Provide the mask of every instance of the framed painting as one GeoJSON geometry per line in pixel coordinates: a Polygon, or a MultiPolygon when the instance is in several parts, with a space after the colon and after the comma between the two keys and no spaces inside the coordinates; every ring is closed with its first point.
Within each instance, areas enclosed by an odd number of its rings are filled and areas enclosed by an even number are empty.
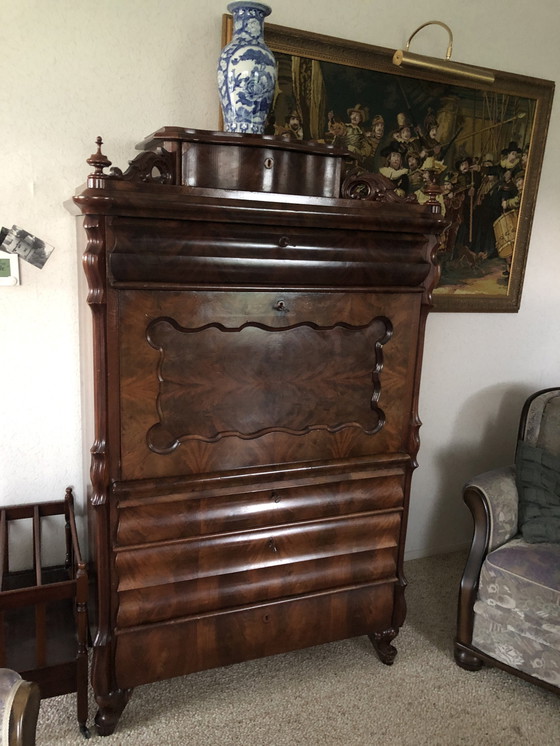
{"type": "MultiPolygon", "coordinates": [[[[434,294],[434,310],[478,312],[519,311],[524,272],[554,90],[554,82],[493,70],[494,82],[468,80],[449,71],[425,69],[419,71],[392,64],[394,50],[344,40],[265,23],[265,41],[276,56],[278,71],[277,89],[265,132],[335,144],[348,148],[359,167],[389,176],[403,195],[421,194],[423,165],[429,157],[437,172],[447,227],[441,239],[438,254],[441,276],[434,294]]],[[[223,15],[223,44],[232,38],[232,16],[223,15]]]]}

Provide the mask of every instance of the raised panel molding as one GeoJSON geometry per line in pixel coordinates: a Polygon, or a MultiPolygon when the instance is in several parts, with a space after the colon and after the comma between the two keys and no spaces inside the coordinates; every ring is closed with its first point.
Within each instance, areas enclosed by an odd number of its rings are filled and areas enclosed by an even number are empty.
{"type": "Polygon", "coordinates": [[[381,392],[382,347],[391,339],[392,327],[389,319],[377,317],[361,328],[341,324],[326,328],[304,323],[278,329],[247,323],[235,331],[217,323],[198,329],[185,329],[170,319],[157,319],[149,325],[147,336],[149,343],[160,352],[158,373],[159,385],[157,404],[160,420],[148,432],[148,446],[157,453],[169,453],[185,440],[192,439],[214,442],[229,435],[251,440],[276,430],[299,436],[315,430],[337,432],[346,428],[360,428],[370,436],[383,427],[384,415],[378,404],[381,392]]]}

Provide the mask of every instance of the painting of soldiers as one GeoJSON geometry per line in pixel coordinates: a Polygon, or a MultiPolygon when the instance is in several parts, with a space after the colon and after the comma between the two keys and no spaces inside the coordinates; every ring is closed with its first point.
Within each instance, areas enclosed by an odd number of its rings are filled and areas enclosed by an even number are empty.
{"type": "Polygon", "coordinates": [[[370,46],[364,67],[358,65],[362,48],[334,39],[324,59],[317,52],[323,41],[310,44],[309,57],[305,56],[305,42],[299,34],[296,39],[303,48],[302,57],[275,51],[279,66],[279,88],[272,115],[296,136],[343,148],[350,154],[349,167],[380,174],[392,181],[396,195],[423,203],[426,173],[435,175],[438,200],[447,223],[439,244],[440,280],[433,297],[499,299],[509,302],[514,282],[519,283],[526,254],[529,222],[522,216],[534,208],[534,189],[528,192],[526,185],[542,160],[547,121],[550,114],[552,83],[532,79],[519,83],[519,94],[512,93],[511,75],[494,71],[497,80],[508,75],[507,94],[497,85],[464,85],[431,75],[430,79],[387,68],[388,50],[370,46]],[[347,63],[344,49],[336,62],[336,51],[349,44],[353,64],[347,63]],[[517,178],[521,173],[526,195],[521,202],[517,178]],[[291,125],[286,117],[294,111],[303,113],[291,125]],[[517,240],[515,255],[510,249],[517,240]]]}

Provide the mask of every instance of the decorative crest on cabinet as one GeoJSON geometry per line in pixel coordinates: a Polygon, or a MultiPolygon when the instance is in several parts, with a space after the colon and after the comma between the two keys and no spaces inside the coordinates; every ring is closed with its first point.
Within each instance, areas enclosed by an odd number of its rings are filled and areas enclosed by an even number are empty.
{"type": "Polygon", "coordinates": [[[173,160],[172,155],[161,146],[152,151],[144,151],[130,161],[128,169],[124,172],[118,167],[111,168],[109,174],[104,173],[104,169],[110,167],[112,163],[101,150],[103,143],[102,136],[96,138],[97,151],[87,159],[87,163],[94,167],[94,171],[88,176],[88,188],[102,188],[104,181],[112,179],[141,183],[172,184],[174,179],[173,160]]]}

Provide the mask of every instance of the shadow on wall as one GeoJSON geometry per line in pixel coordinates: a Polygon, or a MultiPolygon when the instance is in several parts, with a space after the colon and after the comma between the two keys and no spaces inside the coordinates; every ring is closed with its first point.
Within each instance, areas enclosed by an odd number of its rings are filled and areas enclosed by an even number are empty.
{"type": "Polygon", "coordinates": [[[466,401],[456,419],[456,434],[451,443],[445,445],[434,455],[440,471],[440,480],[438,488],[439,499],[434,507],[434,515],[430,525],[429,541],[435,546],[441,543],[441,536],[464,534],[464,544],[470,543],[472,535],[472,518],[462,499],[463,485],[476,475],[495,468],[513,464],[520,416],[524,402],[536,389],[504,382],[481,390],[466,401]],[[478,434],[478,440],[473,440],[471,434],[478,434]]]}

